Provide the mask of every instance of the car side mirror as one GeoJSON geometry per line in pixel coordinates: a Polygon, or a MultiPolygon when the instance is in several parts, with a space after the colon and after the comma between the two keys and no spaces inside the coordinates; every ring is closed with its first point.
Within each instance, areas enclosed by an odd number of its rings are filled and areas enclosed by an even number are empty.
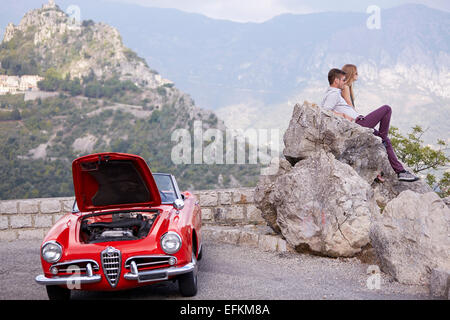
{"type": "Polygon", "coordinates": [[[184,207],[184,201],[181,199],[176,199],[173,204],[173,207],[177,210],[182,210],[184,207]]]}

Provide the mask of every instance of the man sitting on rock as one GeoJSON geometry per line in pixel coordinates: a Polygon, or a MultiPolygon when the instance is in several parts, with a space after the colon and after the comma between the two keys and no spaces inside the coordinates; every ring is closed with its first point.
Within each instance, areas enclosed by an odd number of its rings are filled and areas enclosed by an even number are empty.
{"type": "Polygon", "coordinates": [[[406,181],[410,182],[418,180],[419,178],[404,169],[403,165],[398,160],[393,149],[390,139],[388,137],[389,128],[392,111],[391,107],[387,105],[381,107],[365,116],[359,115],[355,110],[355,109],[348,105],[344,98],[342,97],[341,92],[345,83],[345,79],[346,73],[339,69],[331,69],[328,75],[328,79],[330,86],[326,92],[325,96],[322,102],[321,107],[327,110],[330,110],[336,114],[343,117],[348,120],[356,123],[364,127],[373,128],[374,134],[382,138],[383,143],[386,148],[390,165],[397,174],[400,181],[406,181]],[[379,122],[380,126],[378,131],[374,129],[379,122]]]}

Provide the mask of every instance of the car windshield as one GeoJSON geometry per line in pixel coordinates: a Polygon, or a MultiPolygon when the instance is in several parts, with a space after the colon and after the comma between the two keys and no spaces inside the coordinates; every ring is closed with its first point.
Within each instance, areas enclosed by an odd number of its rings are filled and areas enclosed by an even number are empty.
{"type": "Polygon", "coordinates": [[[177,199],[177,195],[176,193],[174,184],[173,184],[171,176],[166,174],[154,174],[153,176],[159,190],[161,198],[161,202],[164,203],[172,203],[177,199]]]}

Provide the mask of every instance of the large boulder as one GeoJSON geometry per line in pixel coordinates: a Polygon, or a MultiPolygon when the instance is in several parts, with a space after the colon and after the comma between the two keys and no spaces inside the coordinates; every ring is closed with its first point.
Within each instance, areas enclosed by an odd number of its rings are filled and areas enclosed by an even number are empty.
{"type": "Polygon", "coordinates": [[[283,138],[285,147],[283,153],[286,159],[293,165],[298,161],[309,157],[322,150],[333,154],[336,159],[352,166],[361,177],[365,178],[370,184],[382,170],[388,175],[395,174],[389,164],[385,148],[381,142],[381,138],[373,135],[373,129],[365,128],[336,115],[333,113],[322,109],[316,105],[304,101],[303,105],[295,104],[292,117],[283,138]]]}
{"type": "Polygon", "coordinates": [[[271,193],[268,199],[272,206],[276,208],[276,222],[282,234],[289,244],[295,247],[297,251],[335,257],[343,256],[348,257],[360,252],[369,242],[369,229],[372,214],[380,212],[374,200],[374,193],[369,184],[363,179],[349,166],[336,160],[333,154],[321,152],[299,162],[290,170],[280,175],[274,179],[271,193]]]}
{"type": "Polygon", "coordinates": [[[283,151],[284,157],[293,165],[300,160],[305,159],[321,151],[332,153],[336,159],[351,166],[362,178],[372,185],[377,195],[377,200],[381,206],[385,206],[387,202],[393,199],[404,190],[412,190],[419,193],[425,193],[433,190],[423,181],[409,182],[399,182],[397,176],[391,167],[387,157],[387,153],[380,137],[375,136],[372,129],[363,127],[338,116],[331,112],[322,109],[316,105],[305,101],[302,105],[296,104],[287,130],[284,135],[284,141],[285,147],[283,151]],[[374,180],[381,171],[385,174],[386,182],[382,184],[375,184],[374,180]]]}
{"type": "Polygon", "coordinates": [[[450,210],[435,192],[420,194],[408,190],[403,192],[395,199],[388,203],[381,215],[375,215],[371,226],[370,235],[371,242],[381,264],[381,269],[392,276],[398,281],[406,284],[429,285],[432,270],[437,269],[450,271],[450,210]]]}
{"type": "Polygon", "coordinates": [[[275,189],[275,182],[278,177],[290,171],[292,167],[286,159],[282,158],[277,158],[272,161],[269,172],[271,174],[262,175],[259,177],[259,181],[255,189],[254,196],[254,200],[257,208],[261,210],[261,216],[267,223],[275,232],[280,234],[281,231],[277,223],[277,210],[276,206],[274,202],[274,195],[272,191],[275,189]]]}

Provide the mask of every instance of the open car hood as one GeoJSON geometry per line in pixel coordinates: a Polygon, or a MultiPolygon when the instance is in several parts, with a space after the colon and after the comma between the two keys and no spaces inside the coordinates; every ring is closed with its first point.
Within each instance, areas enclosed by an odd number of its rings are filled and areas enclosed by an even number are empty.
{"type": "Polygon", "coordinates": [[[78,207],[81,212],[117,208],[128,208],[141,206],[148,207],[161,205],[161,200],[160,195],[152,174],[144,159],[136,155],[120,153],[98,153],[81,157],[74,160],[72,164],[72,170],[75,195],[78,207]]]}

